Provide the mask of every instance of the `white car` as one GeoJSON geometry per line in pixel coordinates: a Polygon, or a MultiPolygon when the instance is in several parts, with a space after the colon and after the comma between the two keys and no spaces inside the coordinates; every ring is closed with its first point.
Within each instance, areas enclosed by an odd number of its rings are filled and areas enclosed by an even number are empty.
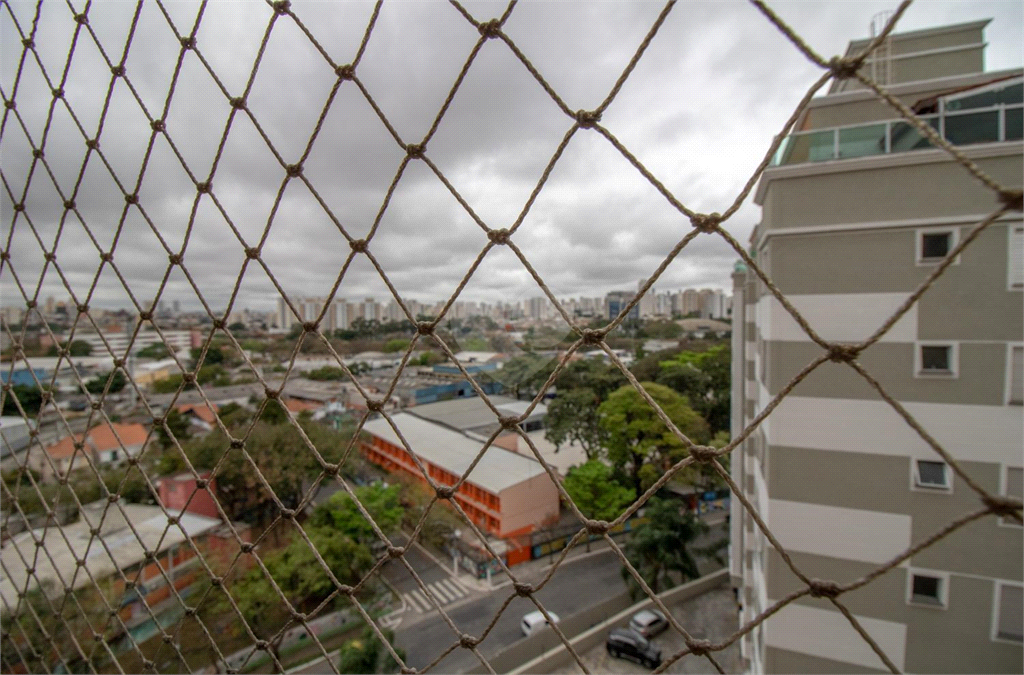
{"type": "Polygon", "coordinates": [[[639,612],[632,617],[629,627],[643,637],[649,639],[659,634],[669,627],[665,616],[658,610],[645,609],[639,612]]]}
{"type": "MultiPolygon", "coordinates": [[[[521,623],[521,630],[524,636],[528,637],[543,628],[547,627],[548,623],[543,614],[539,611],[534,611],[524,616],[521,623]]],[[[559,617],[554,613],[549,611],[548,614],[551,618],[552,622],[556,624],[560,621],[559,617]]]]}

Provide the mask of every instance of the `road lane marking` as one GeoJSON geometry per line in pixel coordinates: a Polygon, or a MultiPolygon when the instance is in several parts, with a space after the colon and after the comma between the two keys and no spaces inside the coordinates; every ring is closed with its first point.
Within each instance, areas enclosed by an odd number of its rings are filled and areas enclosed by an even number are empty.
{"type": "Polygon", "coordinates": [[[445,604],[452,601],[454,599],[451,595],[450,591],[443,586],[440,582],[435,582],[430,584],[429,583],[429,588],[435,597],[437,597],[441,604],[445,604]]]}

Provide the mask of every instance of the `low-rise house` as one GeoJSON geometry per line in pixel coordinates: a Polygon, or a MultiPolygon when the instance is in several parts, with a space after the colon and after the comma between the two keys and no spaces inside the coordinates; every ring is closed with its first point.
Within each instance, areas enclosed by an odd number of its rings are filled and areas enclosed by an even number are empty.
{"type": "Polygon", "coordinates": [[[31,442],[30,432],[35,424],[18,416],[2,416],[0,420],[0,468],[5,471],[15,469],[23,463],[23,456],[31,442]]]}
{"type": "Polygon", "coordinates": [[[216,404],[207,405],[203,404],[191,403],[187,404],[176,406],[177,411],[188,418],[190,424],[204,431],[211,431],[216,425],[216,419],[218,407],[216,404]]]}
{"type": "Polygon", "coordinates": [[[172,358],[162,359],[162,360],[138,362],[133,365],[133,371],[132,375],[134,380],[137,385],[142,386],[149,385],[168,378],[172,375],[181,374],[181,369],[176,361],[172,358]]]}
{"type": "MultiPolygon", "coordinates": [[[[88,594],[95,581],[137,642],[156,632],[153,615],[166,626],[181,609],[176,595],[185,597],[193,585],[206,578],[197,554],[197,548],[208,561],[238,551],[239,544],[231,530],[222,520],[191,512],[137,504],[113,503],[103,500],[83,506],[78,521],[59,528],[51,527],[22,532],[6,542],[0,552],[5,573],[0,581],[0,595],[4,609],[18,606],[19,593],[40,590],[52,598],[61,598],[66,588],[88,594]],[[26,568],[26,561],[32,561],[32,569],[26,568]],[[47,553],[37,556],[37,548],[47,553]],[[125,578],[133,587],[126,587],[125,578]]],[[[233,524],[233,528],[244,543],[250,541],[249,529],[243,524],[233,524]]],[[[119,628],[117,622],[110,622],[110,629],[119,628]]]]}
{"type": "Polygon", "coordinates": [[[28,464],[30,468],[40,473],[43,478],[53,477],[55,471],[61,475],[66,475],[72,468],[81,468],[88,465],[83,453],[87,453],[95,465],[116,465],[141,453],[151,438],[150,430],[141,424],[102,423],[81,434],[66,437],[45,448],[46,457],[41,453],[33,452],[29,454],[28,464]]]}

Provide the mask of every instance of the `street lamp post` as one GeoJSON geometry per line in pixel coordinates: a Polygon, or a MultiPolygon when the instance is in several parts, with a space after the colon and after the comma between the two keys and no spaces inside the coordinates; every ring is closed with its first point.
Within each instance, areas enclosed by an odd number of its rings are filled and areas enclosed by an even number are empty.
{"type": "Polygon", "coordinates": [[[453,576],[458,577],[458,564],[459,550],[456,544],[461,538],[461,532],[459,529],[455,529],[453,533],[452,544],[453,568],[453,576]]]}

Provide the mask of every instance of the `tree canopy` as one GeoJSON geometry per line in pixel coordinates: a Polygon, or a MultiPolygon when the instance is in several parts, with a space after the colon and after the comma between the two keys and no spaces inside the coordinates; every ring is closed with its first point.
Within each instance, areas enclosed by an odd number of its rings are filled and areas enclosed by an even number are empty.
{"type": "MultiPolygon", "coordinates": [[[[665,424],[653,409],[632,386],[624,386],[613,393],[599,408],[600,423],[608,434],[608,454],[613,466],[629,474],[637,497],[671,465],[685,456],[685,445],[665,424]]],[[[680,431],[694,443],[705,444],[709,439],[708,425],[688,404],[683,396],[663,385],[647,382],[641,385],[680,431]]]]}
{"type": "Polygon", "coordinates": [[[619,516],[633,501],[633,492],[616,481],[611,467],[598,460],[592,460],[569,470],[563,482],[563,487],[583,514],[589,518],[610,521],[619,516]]]}
{"type": "Polygon", "coordinates": [[[669,360],[661,361],[657,381],[687,396],[692,406],[708,423],[712,432],[729,431],[731,392],[731,353],[728,345],[718,345],[704,352],[682,351],[669,360]]]}
{"type": "Polygon", "coordinates": [[[113,371],[112,379],[110,372],[100,373],[96,377],[85,382],[84,389],[89,393],[97,395],[102,394],[107,385],[108,379],[110,380],[110,384],[109,393],[115,393],[123,390],[127,383],[127,378],[119,368],[113,371]]]}
{"type": "MultiPolygon", "coordinates": [[[[647,504],[645,512],[646,524],[636,529],[631,540],[625,545],[625,552],[629,561],[652,590],[657,593],[675,585],[678,581],[672,577],[677,574],[679,583],[698,578],[700,574],[697,557],[693,554],[718,556],[718,552],[725,542],[716,542],[701,548],[694,548],[695,541],[709,531],[709,526],[694,516],[692,512],[682,512],[678,502],[653,497],[647,504]]],[[[639,586],[624,566],[621,574],[630,587],[631,596],[639,597],[639,586]]]]}
{"type": "MultiPolygon", "coordinates": [[[[310,519],[311,527],[323,528],[328,531],[341,533],[360,543],[372,543],[380,540],[369,523],[346,491],[338,491],[326,503],[315,510],[310,519]]],[[[404,510],[400,502],[399,486],[390,486],[386,488],[378,483],[355,488],[354,492],[363,506],[384,533],[388,534],[397,530],[403,518],[404,510]]]]}
{"type": "MultiPolygon", "coordinates": [[[[190,441],[183,448],[193,466],[199,471],[210,470],[225,456],[215,476],[217,496],[229,517],[253,523],[266,523],[277,514],[277,505],[241,448],[234,447],[219,428],[206,435],[190,441]]],[[[269,424],[262,420],[257,422],[245,441],[244,449],[285,508],[296,508],[304,495],[303,488],[323,470],[315,456],[292,424],[269,424]]],[[[339,462],[351,437],[348,433],[335,431],[323,425],[299,419],[303,431],[327,462],[339,462]]],[[[177,448],[171,448],[165,452],[160,465],[169,472],[181,469],[184,465],[177,448]]],[[[351,456],[342,467],[343,474],[349,476],[359,463],[351,456]]],[[[244,427],[250,421],[239,418],[239,424],[244,427]]]]}

